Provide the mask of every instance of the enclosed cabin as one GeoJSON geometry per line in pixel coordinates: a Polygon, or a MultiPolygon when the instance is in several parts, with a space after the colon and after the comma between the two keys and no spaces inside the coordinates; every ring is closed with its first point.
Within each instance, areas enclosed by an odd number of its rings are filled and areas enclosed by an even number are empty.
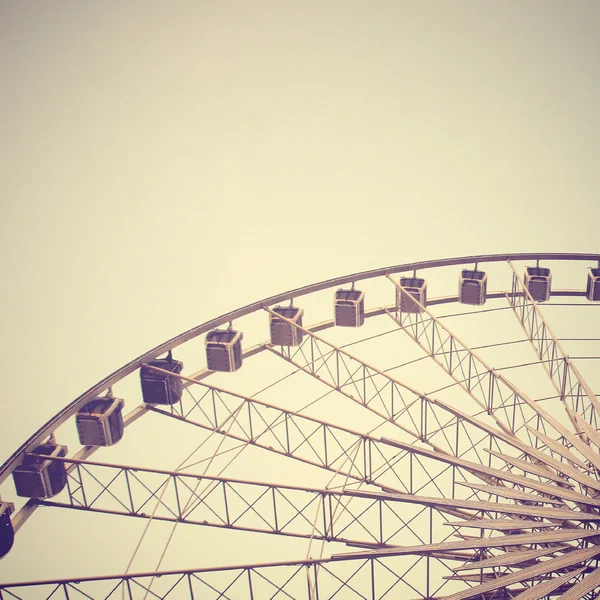
{"type": "Polygon", "coordinates": [[[419,304],[426,307],[426,283],[424,279],[415,277],[402,277],[400,280],[400,286],[404,289],[397,289],[397,295],[396,299],[397,305],[401,312],[410,313],[419,313],[423,310],[419,304]]]}
{"type": "Polygon", "coordinates": [[[124,429],[122,411],[124,404],[122,399],[107,397],[92,400],[80,409],[75,417],[81,445],[91,446],[109,446],[115,444],[122,438],[124,429]]]}
{"type": "Polygon", "coordinates": [[[12,548],[14,541],[14,531],[11,520],[11,515],[14,511],[14,504],[7,502],[0,502],[0,558],[3,558],[12,548]]]}
{"type": "Polygon", "coordinates": [[[357,290],[346,290],[340,289],[335,292],[334,301],[335,326],[354,327],[359,327],[363,325],[364,321],[364,303],[365,293],[357,290]]]}
{"type": "Polygon", "coordinates": [[[243,333],[230,329],[225,330],[213,330],[208,333],[205,340],[207,361],[207,365],[209,369],[214,371],[231,372],[237,371],[242,366],[242,345],[243,333]]]}
{"type": "Polygon", "coordinates": [[[275,314],[270,314],[270,328],[271,342],[273,345],[288,346],[297,346],[301,344],[303,336],[302,330],[298,329],[295,325],[302,326],[303,310],[292,306],[287,307],[279,306],[272,309],[275,314]],[[283,319],[291,321],[291,323],[283,319]]]}
{"type": "Polygon", "coordinates": [[[25,453],[22,464],[13,471],[13,478],[17,494],[22,497],[33,498],[48,498],[54,496],[63,490],[67,481],[65,462],[47,459],[43,456],[54,457],[65,457],[68,451],[66,446],[48,442],[38,446],[30,453],[25,453]]]}
{"type": "Polygon", "coordinates": [[[586,296],[588,300],[593,301],[600,301],[600,267],[595,268],[591,268],[588,273],[587,285],[586,292],[586,296]]]}
{"type": "Polygon", "coordinates": [[[525,285],[533,299],[537,302],[547,301],[550,297],[551,291],[551,272],[549,268],[537,267],[527,267],[525,273],[525,285]]]}
{"type": "Polygon", "coordinates": [[[462,270],[459,281],[459,301],[464,304],[475,305],[482,305],[486,302],[487,282],[487,273],[476,270],[462,270]]]}
{"type": "Polygon", "coordinates": [[[173,405],[181,400],[183,388],[181,379],[177,375],[183,370],[183,363],[173,359],[170,353],[167,358],[148,361],[148,366],[143,366],[140,371],[141,384],[144,403],[151,404],[173,405]],[[151,367],[160,369],[169,373],[160,372],[151,367]]]}

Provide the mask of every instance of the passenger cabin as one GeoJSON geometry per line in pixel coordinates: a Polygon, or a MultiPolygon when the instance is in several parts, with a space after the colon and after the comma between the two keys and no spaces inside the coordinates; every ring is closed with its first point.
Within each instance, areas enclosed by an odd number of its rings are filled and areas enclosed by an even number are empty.
{"type": "Polygon", "coordinates": [[[14,531],[11,520],[11,515],[14,511],[14,504],[7,502],[0,502],[0,558],[3,558],[12,548],[14,540],[14,531]]]}
{"type": "Polygon", "coordinates": [[[48,498],[54,496],[63,490],[67,481],[65,462],[50,460],[37,455],[45,455],[51,457],[65,457],[67,453],[67,446],[51,443],[46,443],[36,447],[31,453],[26,453],[20,466],[13,471],[13,478],[17,494],[22,497],[33,498],[48,498]]]}
{"type": "Polygon", "coordinates": [[[270,314],[270,328],[271,342],[273,345],[290,346],[297,346],[301,344],[303,336],[303,332],[294,325],[302,326],[302,322],[303,310],[292,306],[287,307],[279,306],[272,309],[276,314],[270,314]],[[288,323],[285,319],[292,321],[292,323],[288,323]]]}
{"type": "MultiPolygon", "coordinates": [[[[151,404],[173,405],[181,400],[183,388],[182,384],[182,380],[178,377],[159,372],[147,367],[142,367],[140,373],[142,392],[144,403],[151,404]]],[[[181,373],[183,366],[183,362],[172,359],[170,356],[164,359],[157,359],[146,363],[151,367],[156,367],[175,374],[181,373]]]]}
{"type": "Polygon", "coordinates": [[[588,273],[587,287],[586,292],[586,296],[588,300],[593,301],[600,301],[600,267],[596,268],[591,268],[588,273]]]}
{"type": "Polygon", "coordinates": [[[208,368],[213,371],[232,372],[236,371],[242,366],[242,348],[241,344],[243,337],[243,333],[230,329],[225,330],[215,330],[211,331],[207,334],[205,342],[206,346],[207,364],[208,368]]]}
{"type": "Polygon", "coordinates": [[[459,301],[464,304],[477,305],[482,305],[486,302],[487,282],[487,273],[476,270],[462,270],[459,282],[459,301]]]}
{"type": "Polygon", "coordinates": [[[335,325],[347,327],[359,327],[363,325],[364,321],[364,301],[365,293],[357,290],[346,290],[340,289],[335,292],[334,309],[335,325]]]}
{"type": "Polygon", "coordinates": [[[124,429],[122,411],[124,400],[110,397],[96,398],[88,403],[79,410],[76,417],[76,422],[81,444],[88,446],[109,446],[114,444],[122,438],[124,429]]]}
{"type": "Polygon", "coordinates": [[[425,279],[413,277],[402,277],[400,280],[400,286],[405,289],[397,289],[397,293],[396,302],[401,312],[412,313],[419,313],[423,310],[415,300],[419,302],[422,306],[426,306],[426,284],[425,279]]]}
{"type": "Polygon", "coordinates": [[[550,297],[551,291],[551,272],[549,268],[535,267],[527,267],[525,273],[525,285],[532,297],[537,302],[547,301],[550,297]]]}

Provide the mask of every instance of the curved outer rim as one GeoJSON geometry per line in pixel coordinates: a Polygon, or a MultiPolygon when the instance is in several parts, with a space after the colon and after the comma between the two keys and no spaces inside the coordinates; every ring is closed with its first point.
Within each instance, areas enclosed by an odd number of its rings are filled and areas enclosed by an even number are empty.
{"type": "Polygon", "coordinates": [[[74,415],[81,406],[139,368],[143,362],[151,360],[204,333],[219,326],[257,311],[264,307],[283,302],[329,288],[363,280],[375,278],[394,273],[474,263],[502,262],[511,260],[600,261],[600,254],[570,253],[515,253],[511,254],[479,255],[421,261],[371,270],[331,279],[291,290],[250,304],[203,323],[166,341],[126,364],[93,386],[64,408],[46,423],[13,453],[0,469],[0,485],[20,463],[22,455],[41,443],[57,428],[74,415]]]}

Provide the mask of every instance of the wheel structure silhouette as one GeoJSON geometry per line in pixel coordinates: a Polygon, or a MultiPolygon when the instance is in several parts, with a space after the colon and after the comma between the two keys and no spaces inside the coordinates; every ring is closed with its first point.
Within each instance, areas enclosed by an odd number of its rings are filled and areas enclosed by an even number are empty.
{"type": "Polygon", "coordinates": [[[594,391],[600,391],[600,255],[543,253],[476,256],[441,259],[361,272],[296,289],[233,311],[175,337],[125,365],[73,401],[23,444],[0,469],[0,550],[6,560],[29,549],[19,542],[27,530],[60,557],[61,575],[0,583],[0,598],[78,598],[339,599],[596,598],[600,589],[600,404],[594,391]],[[87,571],[70,572],[72,550],[60,551],[59,541],[75,537],[87,571]],[[120,571],[102,572],[104,563],[121,545],[127,548],[129,564],[120,571]],[[37,514],[58,515],[61,533],[45,542],[37,514]],[[103,527],[92,533],[84,523],[99,518],[114,525],[120,537],[103,527]],[[158,544],[151,540],[153,528],[169,533],[158,544]],[[135,561],[151,565],[140,570],[135,561]]]}

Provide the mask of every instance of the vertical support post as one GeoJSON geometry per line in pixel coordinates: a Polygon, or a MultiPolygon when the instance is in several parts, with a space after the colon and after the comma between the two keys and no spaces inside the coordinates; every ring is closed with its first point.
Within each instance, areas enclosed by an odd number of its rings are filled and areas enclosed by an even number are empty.
{"type": "Polygon", "coordinates": [[[251,600],[254,600],[254,596],[253,589],[251,574],[251,569],[247,569],[249,595],[251,600]]]}

